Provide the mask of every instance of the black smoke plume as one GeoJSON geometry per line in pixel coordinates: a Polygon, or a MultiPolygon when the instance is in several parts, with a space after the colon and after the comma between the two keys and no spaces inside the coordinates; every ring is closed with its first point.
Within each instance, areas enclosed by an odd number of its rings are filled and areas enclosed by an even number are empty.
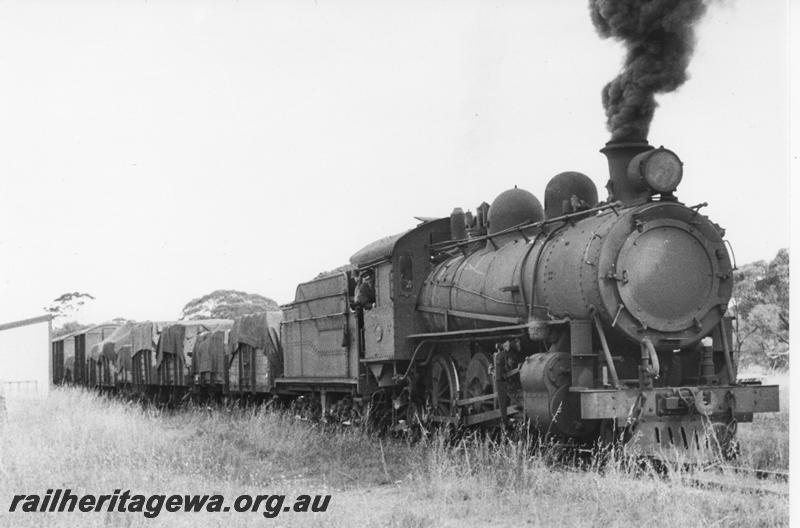
{"type": "Polygon", "coordinates": [[[602,97],[612,141],[646,141],[656,105],[655,94],[674,91],[688,79],[687,69],[695,44],[694,24],[705,14],[706,6],[703,0],[589,0],[592,21],[602,38],[614,37],[626,43],[627,54],[622,72],[603,88],[602,97]]]}

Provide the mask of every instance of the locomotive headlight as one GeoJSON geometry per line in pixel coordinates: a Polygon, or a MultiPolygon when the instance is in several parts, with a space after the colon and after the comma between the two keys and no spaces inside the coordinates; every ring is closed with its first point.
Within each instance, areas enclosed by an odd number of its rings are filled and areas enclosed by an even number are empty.
{"type": "Polygon", "coordinates": [[[645,185],[655,192],[661,193],[674,192],[682,179],[682,161],[674,152],[661,147],[644,152],[634,157],[631,161],[628,168],[628,177],[634,182],[645,185]]]}

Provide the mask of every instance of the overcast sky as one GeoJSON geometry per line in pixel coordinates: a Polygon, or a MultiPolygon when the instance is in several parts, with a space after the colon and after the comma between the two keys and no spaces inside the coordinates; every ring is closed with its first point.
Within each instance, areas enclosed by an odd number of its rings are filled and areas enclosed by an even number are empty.
{"type": "MultiPolygon", "coordinates": [[[[188,300],[222,287],[264,294],[281,303],[291,301],[297,283],[347,262],[351,254],[375,239],[413,227],[413,216],[446,216],[455,206],[472,209],[515,184],[541,197],[549,177],[564,170],[582,170],[602,189],[607,177],[605,158],[598,151],[608,139],[599,92],[617,74],[625,52],[620,44],[596,36],[584,1],[233,1],[22,2],[0,2],[0,322],[32,316],[64,291],[90,292],[98,299],[82,318],[100,321],[117,316],[139,319],[174,319],[188,300]]],[[[700,25],[688,83],[676,93],[660,97],[649,141],[675,150],[686,164],[678,197],[689,205],[709,201],[704,212],[725,227],[739,263],[770,258],[789,243],[788,113],[786,5],[779,1],[740,0],[714,4],[700,25]]]]}

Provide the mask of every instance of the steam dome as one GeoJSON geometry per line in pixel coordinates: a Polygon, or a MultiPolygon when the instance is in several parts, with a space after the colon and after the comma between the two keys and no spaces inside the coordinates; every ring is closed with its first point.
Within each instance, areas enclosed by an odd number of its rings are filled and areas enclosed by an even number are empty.
{"type": "Polygon", "coordinates": [[[506,191],[497,196],[491,205],[488,212],[488,233],[492,235],[518,225],[525,223],[541,221],[544,217],[544,212],[540,201],[531,193],[521,189],[515,188],[506,191]]]}
{"type": "Polygon", "coordinates": [[[596,186],[588,176],[579,172],[568,171],[560,173],[553,177],[547,185],[545,192],[545,216],[549,219],[573,212],[574,206],[578,205],[589,208],[597,206],[598,200],[598,195],[596,186]],[[572,204],[576,199],[579,204],[572,204]]]}

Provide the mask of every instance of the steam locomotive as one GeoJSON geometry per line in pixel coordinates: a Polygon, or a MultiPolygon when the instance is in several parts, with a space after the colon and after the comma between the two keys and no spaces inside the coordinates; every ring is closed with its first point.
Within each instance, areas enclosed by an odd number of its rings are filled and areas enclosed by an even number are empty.
{"type": "MultiPolygon", "coordinates": [[[[425,219],[406,232],[373,242],[351,256],[349,265],[298,286],[294,301],[282,307],[282,322],[252,316],[232,322],[137,323],[92,346],[82,377],[98,385],[133,392],[191,390],[202,387],[230,395],[256,395],[298,399],[324,416],[378,421],[399,430],[439,423],[448,426],[498,426],[525,422],[579,444],[623,439],[645,454],[676,450],[691,458],[730,445],[738,422],[752,421],[753,413],[778,411],[778,387],[738,379],[727,310],[733,287],[733,268],[722,229],[699,212],[704,204],[687,207],[674,196],[683,175],[682,162],[674,152],[642,142],[614,143],[602,149],[609,163],[608,199],[599,203],[597,189],[588,177],[575,171],[558,174],[547,184],[543,206],[533,194],[516,187],[477,207],[475,214],[456,208],[448,218],[425,219]]],[[[54,354],[65,350],[54,341],[54,354]]]]}
{"type": "Polygon", "coordinates": [[[548,431],[579,442],[610,441],[620,434],[644,452],[678,448],[691,457],[710,448],[729,445],[738,422],[752,421],[753,413],[778,411],[778,387],[737,379],[737,364],[731,346],[731,321],[725,315],[733,288],[733,267],[722,229],[699,212],[703,204],[688,208],[674,196],[683,175],[682,162],[674,152],[642,142],[608,143],[602,151],[609,161],[608,199],[600,204],[594,183],[585,175],[568,171],[555,176],[546,186],[544,207],[530,192],[515,188],[478,207],[475,215],[455,209],[449,218],[427,219],[407,232],[376,241],[351,256],[352,269],[324,276],[298,286],[295,301],[285,306],[281,334],[285,372],[274,382],[277,393],[317,394],[322,409],[368,402],[371,409],[385,409],[396,426],[435,422],[454,425],[499,424],[526,419],[548,431]],[[357,290],[366,282],[372,294],[365,302],[357,290]]]}

